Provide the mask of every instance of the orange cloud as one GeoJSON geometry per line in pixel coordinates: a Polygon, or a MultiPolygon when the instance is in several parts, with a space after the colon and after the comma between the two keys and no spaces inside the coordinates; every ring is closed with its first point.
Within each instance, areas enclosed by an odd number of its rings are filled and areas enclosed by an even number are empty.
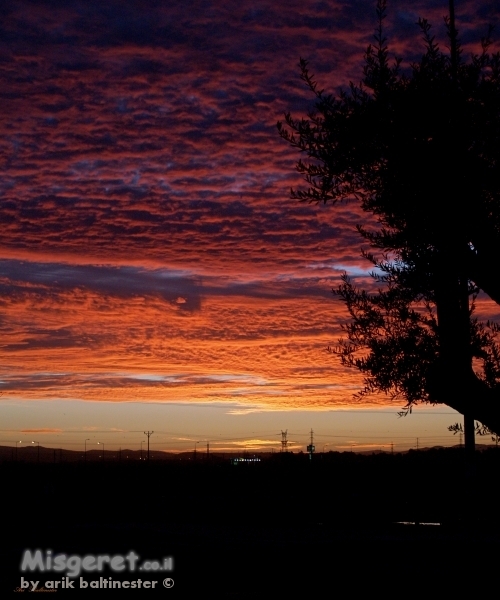
{"type": "Polygon", "coordinates": [[[44,428],[40,429],[24,429],[20,430],[20,433],[28,433],[45,434],[62,433],[63,431],[62,429],[52,428],[44,428]]]}
{"type": "MultiPolygon", "coordinates": [[[[237,401],[251,410],[322,409],[349,405],[362,380],[357,373],[343,369],[325,349],[337,340],[348,314],[331,293],[344,269],[367,285],[370,266],[362,262],[356,224],[369,221],[357,205],[313,206],[289,200],[289,188],[304,185],[293,167],[300,155],[281,141],[274,125],[286,110],[305,116],[315,100],[300,80],[296,64],[299,55],[307,57],[322,86],[333,91],[362,75],[363,51],[372,40],[375,20],[374,2],[273,2],[225,4],[186,12],[184,3],[80,3],[77,10],[66,0],[49,7],[38,5],[27,11],[18,3],[8,0],[2,27],[10,44],[0,46],[0,79],[4,93],[0,134],[2,243],[0,249],[0,390],[5,398],[207,403],[237,401]]],[[[443,39],[441,4],[417,1],[408,8],[390,8],[387,23],[394,53],[412,59],[421,51],[416,19],[425,15],[436,24],[438,39],[443,39]]],[[[467,40],[482,35],[495,14],[487,6],[479,16],[473,2],[462,2],[458,16],[467,40]]],[[[478,300],[480,317],[493,318],[499,307],[478,300]]],[[[375,396],[369,401],[382,406],[388,399],[375,396]]]]}

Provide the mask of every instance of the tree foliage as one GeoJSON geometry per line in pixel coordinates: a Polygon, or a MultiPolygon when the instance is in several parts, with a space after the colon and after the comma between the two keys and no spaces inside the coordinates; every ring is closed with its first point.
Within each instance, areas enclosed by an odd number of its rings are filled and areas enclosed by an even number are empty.
{"type": "Polygon", "coordinates": [[[306,156],[295,165],[307,183],[306,189],[291,191],[291,197],[300,201],[322,203],[357,202],[378,221],[378,228],[358,225],[357,230],[370,249],[363,254],[375,267],[373,275],[379,287],[375,294],[355,287],[345,274],[336,293],[345,303],[352,319],[344,328],[346,335],[332,351],[347,365],[357,368],[366,376],[363,394],[379,391],[404,399],[408,410],[415,402],[441,402],[475,418],[500,433],[500,350],[494,340],[499,328],[474,317],[475,297],[484,293],[500,305],[500,278],[496,275],[500,251],[500,54],[490,52],[490,32],[481,42],[481,52],[465,61],[452,20],[445,20],[451,49],[450,55],[440,49],[425,18],[418,21],[424,44],[422,58],[405,70],[400,59],[391,60],[383,29],[386,6],[385,0],[377,1],[378,24],[374,43],[366,50],[362,81],[335,95],[325,93],[309,70],[308,61],[300,60],[301,77],[315,97],[315,110],[306,118],[296,119],[288,112],[278,126],[280,136],[306,156]]]}

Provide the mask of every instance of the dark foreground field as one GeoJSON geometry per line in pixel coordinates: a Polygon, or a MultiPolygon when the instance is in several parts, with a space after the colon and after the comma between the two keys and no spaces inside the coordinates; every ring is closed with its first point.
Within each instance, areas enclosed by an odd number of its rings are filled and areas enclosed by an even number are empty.
{"type": "Polygon", "coordinates": [[[398,455],[362,456],[350,453],[315,456],[311,463],[305,456],[289,455],[255,464],[230,465],[227,461],[171,461],[143,463],[35,464],[3,463],[3,527],[1,549],[2,592],[20,589],[21,579],[44,582],[65,580],[66,571],[20,571],[25,550],[81,557],[88,555],[127,556],[132,550],[138,557],[135,571],[83,571],[73,580],[74,589],[58,589],[57,595],[141,595],[183,598],[253,598],[283,596],[290,598],[347,596],[364,597],[368,593],[407,594],[418,588],[431,592],[439,587],[452,594],[471,578],[483,594],[497,577],[500,549],[497,478],[500,456],[494,449],[477,454],[474,468],[465,468],[463,454],[457,450],[439,450],[398,455]],[[101,580],[156,581],[155,589],[116,589],[90,588],[101,580]],[[147,561],[162,561],[170,556],[173,560],[173,571],[136,570],[147,561]],[[163,587],[163,579],[173,578],[173,588],[163,587]],[[89,587],[80,589],[80,577],[89,587]],[[421,523],[405,526],[401,522],[421,523]]]}

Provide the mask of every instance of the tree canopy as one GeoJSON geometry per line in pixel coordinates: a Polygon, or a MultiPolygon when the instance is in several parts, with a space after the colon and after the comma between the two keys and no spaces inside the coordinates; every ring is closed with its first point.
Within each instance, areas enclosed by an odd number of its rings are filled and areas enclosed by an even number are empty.
{"type": "Polygon", "coordinates": [[[453,18],[446,20],[451,53],[441,51],[425,18],[418,21],[424,44],[422,58],[405,70],[400,59],[391,60],[383,29],[386,0],[377,1],[378,26],[373,44],[366,50],[362,81],[335,95],[325,93],[309,70],[308,61],[300,60],[301,76],[315,98],[315,109],[306,118],[296,119],[288,112],[278,126],[280,136],[307,156],[295,165],[309,187],[291,192],[292,198],[307,202],[338,204],[342,201],[358,202],[364,211],[376,217],[378,229],[361,224],[356,228],[369,247],[363,254],[374,266],[378,289],[375,293],[356,288],[346,274],[336,293],[345,303],[352,319],[344,328],[345,336],[333,350],[344,364],[360,369],[366,380],[361,395],[379,390],[404,400],[408,410],[417,402],[444,403],[500,434],[500,349],[494,340],[499,326],[479,321],[474,315],[475,299],[484,294],[500,305],[500,278],[497,273],[500,250],[500,53],[490,53],[491,31],[481,41],[481,52],[464,61],[453,18]]]}

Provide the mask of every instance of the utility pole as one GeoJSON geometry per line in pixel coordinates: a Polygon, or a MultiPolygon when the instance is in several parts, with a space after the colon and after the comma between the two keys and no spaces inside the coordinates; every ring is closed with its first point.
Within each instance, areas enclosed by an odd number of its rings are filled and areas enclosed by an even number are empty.
{"type": "Polygon", "coordinates": [[[150,436],[155,432],[151,431],[145,431],[144,434],[147,435],[148,440],[148,450],[147,459],[149,463],[150,457],[150,439],[149,441],[150,436]]]}

